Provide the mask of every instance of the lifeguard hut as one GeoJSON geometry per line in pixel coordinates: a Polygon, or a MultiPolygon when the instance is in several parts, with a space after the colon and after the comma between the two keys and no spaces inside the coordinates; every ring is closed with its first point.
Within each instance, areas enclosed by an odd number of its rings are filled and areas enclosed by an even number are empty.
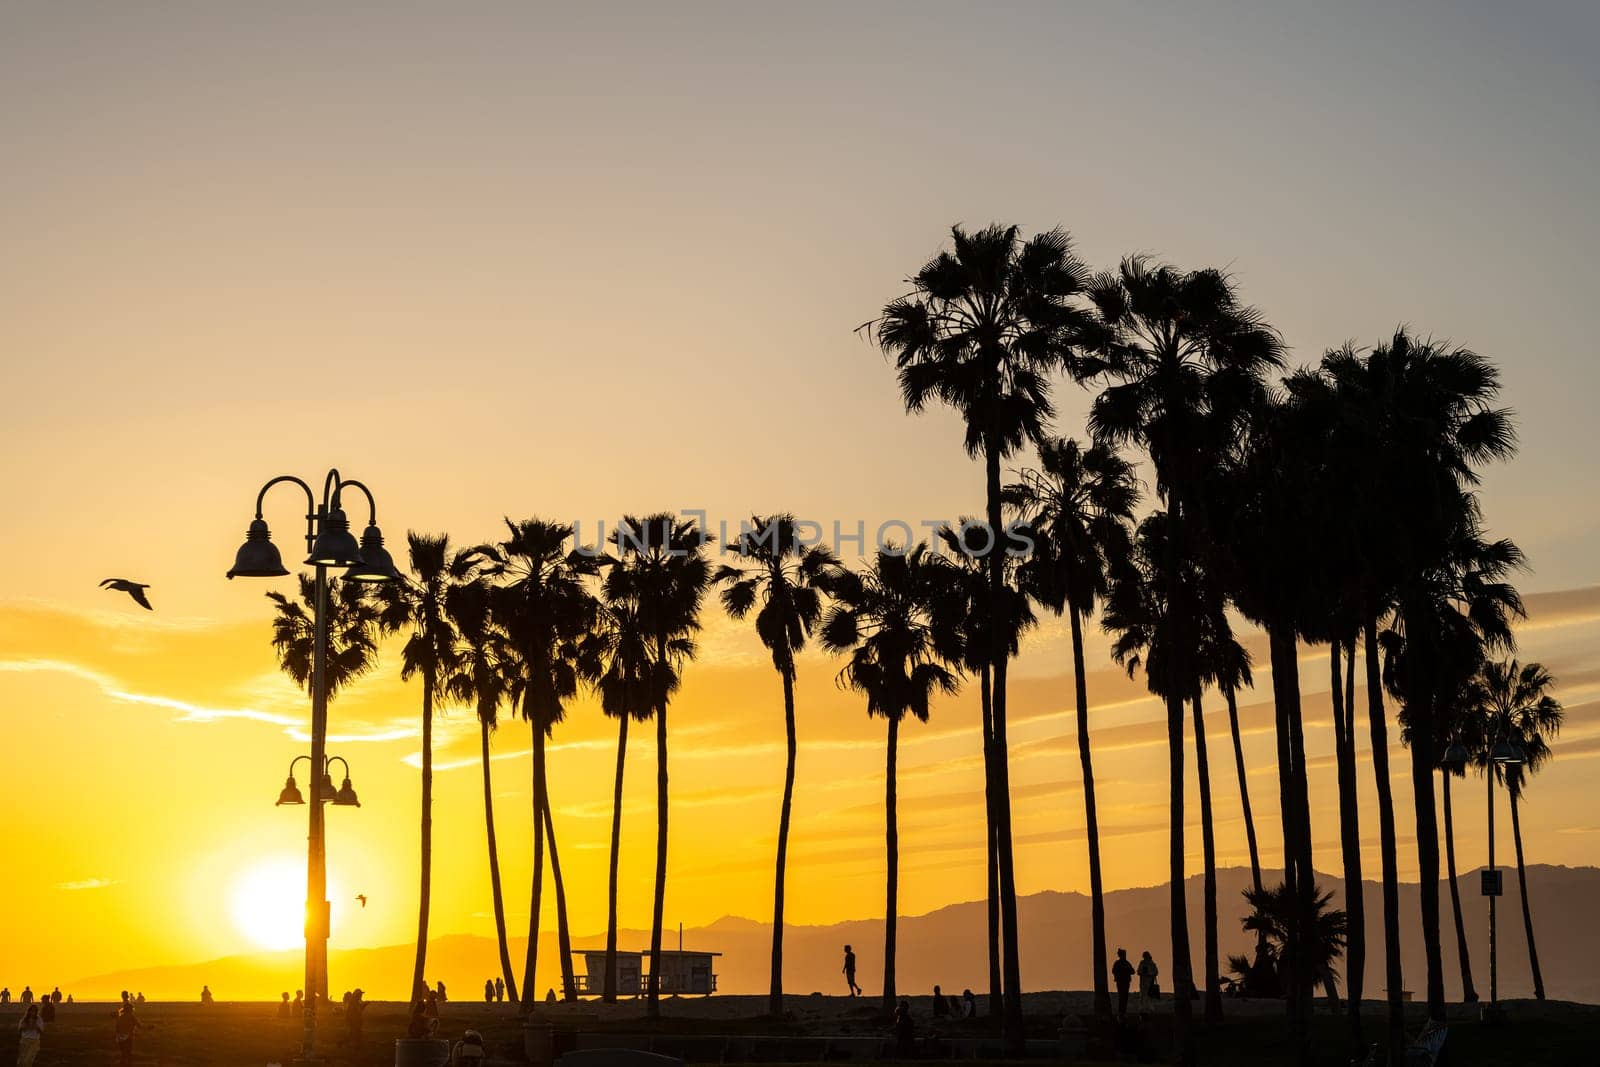
{"type": "MultiPolygon", "coordinates": [[[[713,959],[722,954],[717,952],[687,951],[680,948],[676,950],[663,949],[660,954],[659,992],[663,995],[709,995],[717,990],[717,976],[713,970],[713,959]]],[[[616,954],[618,996],[640,996],[647,990],[649,978],[645,965],[649,952],[619,950],[616,954]]],[[[583,950],[586,974],[575,976],[578,994],[594,996],[603,995],[607,952],[601,950],[583,950]]]]}

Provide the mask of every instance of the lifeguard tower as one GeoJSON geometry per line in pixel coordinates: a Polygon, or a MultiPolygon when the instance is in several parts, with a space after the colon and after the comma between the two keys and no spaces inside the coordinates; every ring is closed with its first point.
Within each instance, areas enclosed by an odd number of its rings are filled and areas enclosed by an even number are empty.
{"type": "MultiPolygon", "coordinates": [[[[660,954],[660,973],[659,992],[663,995],[709,995],[717,990],[717,976],[713,970],[713,958],[722,955],[717,952],[687,951],[680,948],[676,950],[663,949],[660,954]]],[[[618,950],[616,957],[618,996],[638,997],[648,989],[648,973],[645,968],[648,952],[618,950]]],[[[602,950],[582,950],[586,973],[575,977],[579,995],[598,996],[604,993],[606,953],[602,950]]]]}

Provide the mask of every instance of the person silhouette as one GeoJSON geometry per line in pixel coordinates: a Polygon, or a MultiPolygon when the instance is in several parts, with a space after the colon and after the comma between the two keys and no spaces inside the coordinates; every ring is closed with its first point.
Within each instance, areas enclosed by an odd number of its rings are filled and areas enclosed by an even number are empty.
{"type": "Polygon", "coordinates": [[[278,1010],[278,1018],[283,1019],[287,1019],[291,1017],[292,1007],[290,1001],[290,994],[286,991],[281,993],[281,1001],[278,1010]]]}
{"type": "Polygon", "coordinates": [[[962,1018],[972,1018],[976,1016],[977,1010],[975,996],[970,988],[963,990],[962,999],[962,1018]]]}
{"type": "Polygon", "coordinates": [[[293,1004],[294,1015],[299,1016],[303,1015],[305,1004],[302,990],[296,989],[293,1004]]]}
{"type": "Polygon", "coordinates": [[[862,991],[856,981],[856,973],[857,967],[856,958],[851,945],[847,944],[844,947],[844,960],[842,970],[847,980],[847,986],[852,997],[861,995],[862,991]]]}
{"type": "Polygon", "coordinates": [[[935,983],[932,994],[933,998],[932,1010],[934,1018],[942,1018],[949,1016],[949,1005],[942,993],[940,986],[935,983]]]}
{"type": "Polygon", "coordinates": [[[413,1039],[419,1039],[431,1037],[437,1025],[437,1019],[429,1019],[428,1014],[428,1003],[425,999],[419,998],[413,1003],[406,1036],[413,1039]]]}
{"type": "Polygon", "coordinates": [[[448,999],[445,985],[442,980],[437,982],[436,994],[438,1003],[446,1003],[448,999]]]}
{"type": "Polygon", "coordinates": [[[486,1062],[486,1051],[482,1035],[477,1030],[469,1029],[464,1032],[462,1039],[455,1044],[451,1050],[450,1067],[479,1067],[486,1062]]]}
{"type": "Polygon", "coordinates": [[[362,1041],[362,1032],[366,1003],[363,999],[364,991],[358,987],[349,994],[345,1004],[345,1020],[349,1042],[353,1048],[359,1048],[362,1041]]]}
{"type": "Polygon", "coordinates": [[[1158,989],[1156,982],[1159,971],[1149,952],[1144,950],[1136,971],[1139,981],[1140,1007],[1141,1011],[1147,1010],[1150,1002],[1158,998],[1158,989]]]}
{"type": "Polygon", "coordinates": [[[139,1005],[143,1006],[146,1002],[145,996],[140,990],[135,997],[135,1002],[139,1005]]]}
{"type": "Polygon", "coordinates": [[[915,1029],[909,1000],[901,999],[897,1005],[894,1018],[894,1026],[897,1055],[903,1059],[913,1058],[915,1054],[915,1029]]]}
{"type": "Polygon", "coordinates": [[[199,1001],[203,1004],[212,1004],[214,999],[208,985],[203,985],[199,1001]]]}
{"type": "Polygon", "coordinates": [[[43,1023],[37,1005],[28,1005],[19,1023],[18,1056],[17,1061],[18,1067],[31,1067],[38,1054],[42,1039],[43,1023]]]}
{"type": "Polygon", "coordinates": [[[495,1000],[498,1002],[503,1002],[505,997],[505,985],[503,977],[496,977],[494,981],[495,993],[495,1000]]]}
{"type": "Polygon", "coordinates": [[[32,1004],[34,1000],[34,995],[30,986],[25,985],[20,995],[20,1003],[26,1006],[32,1004]]]}
{"type": "Polygon", "coordinates": [[[494,1003],[495,995],[494,983],[492,979],[486,979],[484,987],[485,1004],[490,1004],[494,1003]]]}
{"type": "Polygon", "coordinates": [[[11,1000],[11,994],[8,986],[0,989],[0,1004],[8,1004],[11,1000]]]}
{"type": "Polygon", "coordinates": [[[63,1000],[63,996],[58,986],[53,988],[50,998],[57,1005],[61,1004],[63,1000]]]}
{"type": "Polygon", "coordinates": [[[48,1024],[54,1023],[56,1016],[56,1007],[49,994],[39,997],[39,1016],[42,1022],[48,1024]]]}
{"type": "Polygon", "coordinates": [[[121,1067],[131,1067],[135,1036],[140,1026],[133,1001],[125,1001],[118,1010],[114,1033],[121,1067]]]}
{"type": "Polygon", "coordinates": [[[1132,964],[1126,959],[1126,948],[1117,948],[1117,959],[1112,966],[1111,975],[1117,990],[1118,1015],[1125,1017],[1131,982],[1135,974],[1135,970],[1132,964]]]}

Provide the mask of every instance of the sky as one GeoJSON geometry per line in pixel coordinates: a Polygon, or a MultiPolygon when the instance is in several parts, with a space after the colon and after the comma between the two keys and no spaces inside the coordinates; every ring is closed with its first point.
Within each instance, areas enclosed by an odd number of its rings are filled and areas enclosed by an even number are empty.
{"type": "MultiPolygon", "coordinates": [[[[714,524],[780,508],[845,530],[977,513],[983,484],[951,412],[904,415],[892,369],[858,331],[960,223],[1067,228],[1092,266],[1144,251],[1186,267],[1226,267],[1305,364],[1333,345],[1378,343],[1399,324],[1474,348],[1501,366],[1521,454],[1484,480],[1487,521],[1530,555],[1522,654],[1551,666],[1570,717],[1554,762],[1530,788],[1524,828],[1530,861],[1586,865],[1600,860],[1600,816],[1586,787],[1600,756],[1600,584],[1590,260],[1600,234],[1591,198],[1600,161],[1600,79],[1584,52],[1600,21],[1584,4],[1318,5],[611,5],[574,10],[526,4],[69,4],[0,6],[0,440],[7,509],[0,527],[0,794],[14,862],[4,884],[7,984],[251,951],[282,933],[251,911],[303,854],[303,810],[272,807],[287,763],[305,748],[306,700],[274,665],[265,582],[223,579],[263,481],[282,472],[318,480],[331,465],[371,486],[392,548],[408,529],[447,532],[461,545],[497,537],[504,515],[596,523],[651,509],[702,510],[714,524]],[[95,586],[108,575],[150,582],[153,615],[95,586]]],[[[713,611],[672,716],[669,923],[768,915],[783,755],[781,689],[752,632],[713,611]]],[[[363,807],[329,812],[335,947],[399,944],[414,936],[420,695],[388,647],[377,671],[334,701],[330,750],[348,758],[363,807]]],[[[803,923],[872,916],[881,910],[883,729],[818,653],[804,659],[789,917],[803,923]]],[[[912,913],[983,895],[982,796],[975,696],[967,692],[901,734],[901,911],[912,913]]],[[[1052,621],[1023,647],[1012,705],[1019,890],[1086,888],[1065,635],[1052,621]]],[[[1165,878],[1161,711],[1108,661],[1104,636],[1090,628],[1090,684],[1108,887],[1165,878]]],[[[550,787],[577,931],[602,929],[615,728],[584,698],[553,739],[550,787]]],[[[489,915],[477,725],[468,710],[443,709],[436,728],[434,931],[488,933],[489,915]]],[[[512,928],[525,931],[531,846],[527,729],[509,722],[494,736],[493,786],[512,928]]],[[[630,739],[622,860],[624,925],[648,925],[653,847],[652,738],[630,739]]],[[[1323,651],[1303,651],[1318,865],[1336,869],[1338,839],[1323,651]]],[[[1265,858],[1276,852],[1266,671],[1242,711],[1265,858]]],[[[1245,861],[1224,715],[1211,717],[1220,861],[1245,861]]],[[[1460,786],[1456,830],[1464,866],[1483,862],[1481,781],[1460,786]]],[[[265,506],[287,560],[295,557],[301,505],[282,489],[265,506]]],[[[1057,431],[1080,437],[1089,394],[1061,382],[1057,431]]]]}

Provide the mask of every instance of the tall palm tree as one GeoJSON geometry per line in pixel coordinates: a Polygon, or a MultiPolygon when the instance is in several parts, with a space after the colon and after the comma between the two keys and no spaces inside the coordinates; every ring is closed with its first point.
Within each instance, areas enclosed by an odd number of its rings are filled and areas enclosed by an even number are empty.
{"type": "MultiPolygon", "coordinates": [[[[507,518],[508,539],[477,548],[482,575],[497,582],[491,604],[493,621],[506,633],[520,677],[522,715],[530,724],[533,754],[532,765],[534,872],[531,889],[529,939],[523,980],[524,1012],[530,1011],[534,998],[543,880],[544,846],[550,821],[545,752],[548,734],[565,716],[565,703],[576,694],[580,671],[578,648],[595,617],[596,604],[585,580],[599,571],[597,559],[567,546],[574,533],[570,525],[535,518],[514,522],[507,518]]],[[[558,930],[564,991],[575,996],[562,886],[558,879],[558,930]]]]}
{"type": "Polygon", "coordinates": [[[402,651],[402,681],[421,676],[422,688],[420,871],[417,937],[411,995],[424,986],[431,890],[433,756],[432,731],[435,700],[444,695],[447,682],[456,668],[456,633],[444,602],[450,583],[449,536],[421,534],[410,530],[407,535],[410,575],[377,586],[378,627],[384,635],[407,631],[402,651]]]}
{"type": "MultiPolygon", "coordinates": [[[[1050,375],[1074,363],[1075,347],[1094,332],[1094,320],[1078,305],[1088,277],[1065,232],[1057,229],[1022,241],[1017,228],[992,225],[971,234],[958,226],[952,228],[952,250],[939,253],[910,280],[913,292],[888,304],[872,325],[878,345],[896,361],[904,404],[915,413],[938,401],[958,409],[965,423],[965,446],[970,456],[983,456],[986,479],[986,517],[995,542],[988,556],[991,603],[1002,603],[1007,542],[1003,539],[1001,463],[1029,441],[1040,441],[1053,411],[1049,396],[1050,375]]],[[[986,780],[998,857],[1002,930],[1004,998],[1003,1033],[1008,1053],[1020,1053],[1024,1042],[1007,748],[1006,657],[1000,629],[991,632],[993,738],[986,750],[986,780]]]]}
{"type": "MultiPolygon", "coordinates": [[[[1402,329],[1363,361],[1353,356],[1333,358],[1336,382],[1342,373],[1355,394],[1367,468],[1375,475],[1361,508],[1386,525],[1382,537],[1373,537],[1363,554],[1370,561],[1375,547],[1387,558],[1377,572],[1391,577],[1396,630],[1405,633],[1407,668],[1401,695],[1412,741],[1410,748],[1429,1012],[1434,1019],[1443,1019],[1444,1004],[1438,887],[1438,835],[1433,781],[1436,733],[1432,721],[1447,629],[1461,612],[1450,607],[1476,600],[1490,612],[1489,626],[1501,627],[1497,612],[1515,611],[1514,592],[1500,582],[1494,567],[1465,566],[1473,544],[1483,545],[1474,489],[1482,464],[1510,456],[1516,447],[1510,412],[1493,407],[1499,388],[1498,373],[1488,361],[1469,350],[1416,339],[1402,329]],[[1476,590],[1463,587],[1464,580],[1479,585],[1476,590]]],[[[1369,618],[1383,613],[1368,607],[1369,618]]]]}
{"type": "MultiPolygon", "coordinates": [[[[979,679],[980,722],[986,754],[993,742],[991,642],[989,636],[988,527],[972,518],[963,516],[955,527],[941,526],[936,533],[957,573],[952,579],[956,593],[941,603],[937,631],[940,641],[950,643],[950,658],[979,679]]],[[[998,1021],[1003,1013],[1003,994],[998,853],[992,797],[986,790],[986,863],[987,871],[986,920],[989,954],[989,1014],[998,1021]]],[[[1018,569],[1014,560],[1007,559],[1006,626],[1002,636],[1007,657],[1017,656],[1022,634],[1036,623],[1028,598],[1012,592],[1018,569]]]]}
{"type": "MultiPolygon", "coordinates": [[[[615,551],[615,566],[607,578],[635,605],[641,627],[649,640],[649,654],[658,671],[680,674],[683,665],[696,654],[692,636],[699,631],[701,602],[713,576],[703,550],[711,539],[692,521],[680,521],[670,513],[658,513],[642,519],[625,515],[610,538],[615,551]]],[[[650,956],[651,969],[647,987],[647,1016],[659,1019],[660,957],[667,868],[668,800],[668,742],[667,715],[670,691],[659,684],[655,690],[657,765],[657,847],[650,956]]]]}
{"type": "Polygon", "coordinates": [[[1184,896],[1183,789],[1184,702],[1190,691],[1181,677],[1185,655],[1177,651],[1194,644],[1199,606],[1182,602],[1178,585],[1183,557],[1196,555],[1208,525],[1202,486],[1213,462],[1211,443],[1232,440],[1233,405],[1217,400],[1256,389],[1267,371],[1283,364],[1283,342],[1255,309],[1241,303],[1229,277],[1216,270],[1184,271],[1132,256],[1114,273],[1097,277],[1088,288],[1106,332],[1097,359],[1080,364],[1079,376],[1107,383],[1091,408],[1090,427],[1096,440],[1138,446],[1149,454],[1168,516],[1164,573],[1170,646],[1176,651],[1166,665],[1173,675],[1163,683],[1168,722],[1171,835],[1169,860],[1170,920],[1175,968],[1174,983],[1177,1036],[1184,1063],[1195,1059],[1189,1003],[1193,975],[1180,964],[1187,955],[1188,932],[1184,896]]]}
{"type": "Polygon", "coordinates": [[[1548,670],[1540,663],[1519,664],[1515,659],[1484,664],[1480,677],[1485,699],[1485,745],[1480,748],[1479,764],[1502,779],[1509,793],[1524,926],[1536,999],[1544,1000],[1545,995],[1532,922],[1520,825],[1519,804],[1528,778],[1544,766],[1553,754],[1548,742],[1558,734],[1564,720],[1564,707],[1550,692],[1556,683],[1548,670]],[[1516,764],[1496,763],[1492,756],[1493,742],[1503,739],[1521,750],[1522,762],[1516,764]]]}
{"type": "Polygon", "coordinates": [[[899,722],[908,714],[927,722],[933,693],[955,694],[959,680],[948,664],[946,638],[941,636],[936,618],[941,600],[959,594],[957,576],[922,542],[907,551],[892,547],[878,551],[868,571],[841,571],[826,580],[833,599],[820,634],[825,649],[849,656],[838,683],[866,696],[868,714],[888,721],[885,796],[887,857],[883,1008],[886,1014],[894,1011],[896,1003],[895,971],[898,892],[898,839],[896,766],[899,722]]]}
{"type": "Polygon", "coordinates": [[[1035,551],[1022,566],[1024,587],[1032,597],[1059,615],[1065,611],[1070,621],[1076,706],[1076,732],[1084,796],[1091,897],[1091,961],[1096,1015],[1111,1017],[1104,907],[1095,788],[1090,741],[1086,674],[1081,627],[1107,592],[1110,572],[1131,552],[1132,512],[1138,501],[1138,486],[1133,467],[1104,444],[1084,448],[1072,439],[1052,439],[1039,444],[1040,469],[1024,471],[1021,482],[1007,488],[1008,498],[1022,513],[1035,541],[1035,551]]]}
{"type": "Polygon", "coordinates": [[[795,684],[795,660],[822,614],[824,588],[838,562],[826,546],[804,544],[792,514],[752,517],[751,529],[741,534],[734,546],[745,562],[741,565],[725,564],[717,570],[714,580],[724,586],[721,595],[723,606],[734,619],[743,619],[754,609],[757,634],[769,651],[782,683],[786,734],[786,768],[776,853],[769,1003],[769,1012],[775,1016],[783,1011],[783,917],[786,862],[797,751],[794,690],[795,684]]]}
{"type": "Polygon", "coordinates": [[[589,647],[582,659],[587,679],[600,697],[603,713],[618,720],[619,726],[609,860],[608,913],[605,971],[602,989],[602,1000],[612,1004],[618,995],[617,952],[619,864],[623,790],[629,723],[650,720],[656,708],[677,691],[678,675],[674,665],[693,655],[693,643],[686,637],[675,638],[661,663],[653,656],[650,636],[645,630],[624,571],[613,566],[603,582],[597,621],[587,639],[589,647]]]}
{"type": "Polygon", "coordinates": [[[471,578],[473,567],[469,553],[458,553],[452,563],[452,583],[445,593],[445,608],[456,629],[459,642],[458,666],[446,684],[450,697],[474,707],[480,726],[481,764],[490,879],[498,949],[503,979],[512,1003],[521,1003],[510,958],[495,827],[489,738],[497,727],[499,708],[504,702],[516,706],[520,699],[520,671],[509,664],[513,654],[506,635],[494,624],[491,614],[492,590],[485,580],[471,578]]]}

